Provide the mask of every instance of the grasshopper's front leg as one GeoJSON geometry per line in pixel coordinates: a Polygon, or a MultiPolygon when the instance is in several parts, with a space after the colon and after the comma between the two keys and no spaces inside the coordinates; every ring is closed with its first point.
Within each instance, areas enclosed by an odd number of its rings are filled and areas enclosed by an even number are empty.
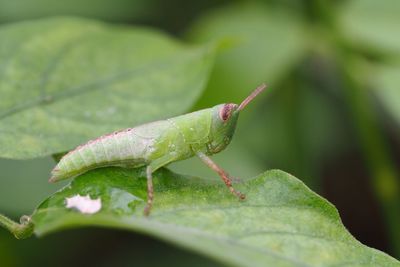
{"type": "Polygon", "coordinates": [[[205,154],[201,152],[197,152],[196,154],[208,167],[217,172],[231,192],[233,194],[240,198],[242,200],[246,198],[245,194],[241,193],[241,192],[236,190],[233,188],[231,179],[229,177],[228,173],[226,172],[214,162],[213,163],[212,159],[205,154]]]}

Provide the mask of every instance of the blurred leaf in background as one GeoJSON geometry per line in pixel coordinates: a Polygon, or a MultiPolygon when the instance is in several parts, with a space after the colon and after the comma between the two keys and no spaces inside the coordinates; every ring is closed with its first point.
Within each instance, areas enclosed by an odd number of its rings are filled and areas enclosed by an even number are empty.
{"type": "Polygon", "coordinates": [[[135,126],[139,124],[180,114],[189,109],[206,84],[213,59],[213,47],[208,45],[200,46],[186,46],[159,32],[148,29],[110,26],[89,20],[66,18],[57,18],[16,24],[2,27],[0,31],[1,44],[0,49],[0,61],[6,62],[0,70],[0,92],[3,99],[0,105],[0,153],[2,157],[19,159],[37,157],[66,151],[85,141],[116,130],[135,126]]]}
{"type": "Polygon", "coordinates": [[[236,4],[232,6],[226,6],[209,12],[203,15],[198,19],[187,33],[187,39],[202,43],[212,40],[220,40],[225,38],[228,42],[232,42],[231,46],[217,56],[216,64],[207,89],[198,105],[204,106],[209,104],[209,100],[220,102],[240,102],[251,88],[262,82],[267,82],[272,89],[279,79],[288,74],[305,55],[308,40],[306,29],[298,15],[287,10],[282,10],[278,8],[270,8],[264,4],[251,4],[236,4]]]}
{"type": "Polygon", "coordinates": [[[384,52],[400,54],[400,37],[398,33],[398,26],[400,19],[398,15],[400,11],[400,2],[395,0],[376,1],[372,0],[353,0],[351,1],[345,1],[341,7],[340,5],[339,19],[338,21],[341,29],[346,37],[356,45],[368,49],[378,49],[384,52]]]}

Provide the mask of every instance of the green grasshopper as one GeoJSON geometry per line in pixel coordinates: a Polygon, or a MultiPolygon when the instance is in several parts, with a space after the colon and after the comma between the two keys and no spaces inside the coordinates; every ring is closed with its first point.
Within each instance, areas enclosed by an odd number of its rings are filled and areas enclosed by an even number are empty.
{"type": "Polygon", "coordinates": [[[146,166],[147,184],[147,203],[144,210],[145,216],[149,215],[153,201],[153,189],[152,174],[160,168],[172,162],[186,159],[196,155],[209,167],[217,172],[231,192],[241,199],[245,199],[245,195],[234,189],[229,175],[212,160],[209,155],[215,154],[223,150],[230,142],[234,133],[240,111],[267,87],[264,83],[258,87],[239,105],[231,103],[223,104],[172,118],[153,122],[115,132],[98,138],[76,148],[65,155],[61,159],[52,171],[50,182],[54,182],[65,179],[75,177],[92,169],[108,166],[118,166],[134,168],[146,166]]]}

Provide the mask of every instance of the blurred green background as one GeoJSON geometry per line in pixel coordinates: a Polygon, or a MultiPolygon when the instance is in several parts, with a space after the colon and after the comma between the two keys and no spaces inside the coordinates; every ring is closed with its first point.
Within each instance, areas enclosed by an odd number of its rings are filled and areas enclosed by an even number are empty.
{"type": "MultiPolygon", "coordinates": [[[[260,1],[103,0],[63,1],[37,0],[0,0],[0,24],[58,15],[71,15],[94,18],[112,23],[146,25],[163,30],[188,43],[202,43],[221,39],[225,44],[221,48],[206,90],[192,110],[227,102],[239,102],[260,83],[266,82],[270,88],[241,117],[234,140],[229,148],[214,158],[236,177],[251,177],[267,169],[282,169],[301,179],[312,189],[328,199],[338,208],[344,224],[355,237],[365,244],[400,258],[400,171],[398,167],[400,160],[400,74],[400,1],[351,0],[345,1],[306,0],[260,1]]],[[[40,239],[17,241],[4,230],[0,230],[0,258],[4,266],[70,266],[74,264],[90,264],[98,266],[130,266],[133,260],[139,266],[221,266],[212,261],[147,237],[119,231],[95,229],[82,229],[56,234],[40,239]]],[[[54,161],[50,158],[21,161],[0,159],[0,211],[14,218],[30,213],[41,200],[63,185],[48,185],[47,180],[54,161]]],[[[171,165],[171,169],[188,174],[216,178],[197,158],[171,165]]]]}

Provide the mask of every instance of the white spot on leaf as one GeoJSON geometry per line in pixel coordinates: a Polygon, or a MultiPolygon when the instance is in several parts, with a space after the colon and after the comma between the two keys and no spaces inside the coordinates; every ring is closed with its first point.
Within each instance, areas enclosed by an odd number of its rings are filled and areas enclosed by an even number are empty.
{"type": "Polygon", "coordinates": [[[85,196],[80,196],[79,194],[69,198],[66,198],[66,208],[71,208],[75,209],[84,214],[93,214],[98,212],[101,208],[101,200],[100,198],[96,199],[91,199],[89,195],[85,196]]]}

